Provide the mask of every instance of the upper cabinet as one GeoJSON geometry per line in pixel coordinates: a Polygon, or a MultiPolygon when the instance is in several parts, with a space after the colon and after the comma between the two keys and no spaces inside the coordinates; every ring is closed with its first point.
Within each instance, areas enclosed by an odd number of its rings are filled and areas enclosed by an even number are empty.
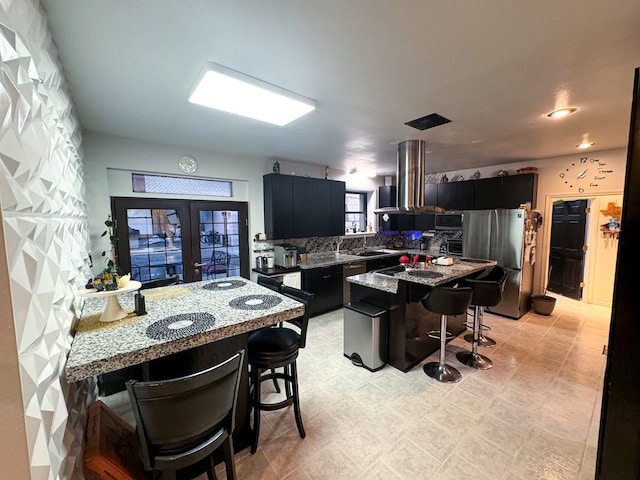
{"type": "Polygon", "coordinates": [[[339,235],[344,233],[345,182],[336,181],[278,174],[268,174],[263,177],[264,199],[264,217],[266,234],[269,239],[304,238],[306,237],[339,235]]]}
{"type": "MultiPolygon", "coordinates": [[[[406,231],[414,229],[414,215],[394,213],[392,214],[388,214],[388,220],[384,221],[384,215],[379,214],[379,224],[383,231],[406,231]]],[[[393,207],[397,206],[396,186],[385,185],[378,188],[378,208],[389,207],[393,207]]]]}
{"type": "Polygon", "coordinates": [[[521,205],[530,202],[533,210],[536,206],[538,175],[534,173],[528,174],[520,174],[512,176],[502,177],[502,193],[501,202],[502,208],[517,208],[521,205]]]}
{"type": "Polygon", "coordinates": [[[437,185],[437,206],[446,210],[459,210],[474,209],[474,181],[451,181],[453,182],[439,183],[437,185]]]}
{"type": "Polygon", "coordinates": [[[433,204],[446,210],[463,210],[506,209],[519,208],[520,205],[530,202],[532,208],[536,207],[538,175],[534,173],[501,177],[494,177],[483,179],[432,184],[425,184],[425,205],[433,204]],[[434,186],[436,191],[435,203],[433,194],[434,186]]]}

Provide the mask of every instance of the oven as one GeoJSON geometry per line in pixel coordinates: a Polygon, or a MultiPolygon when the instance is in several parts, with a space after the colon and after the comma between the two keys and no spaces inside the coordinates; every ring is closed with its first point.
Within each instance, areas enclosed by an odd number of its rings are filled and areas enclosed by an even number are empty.
{"type": "Polygon", "coordinates": [[[447,255],[462,256],[463,252],[463,239],[446,239],[446,247],[447,255]]]}

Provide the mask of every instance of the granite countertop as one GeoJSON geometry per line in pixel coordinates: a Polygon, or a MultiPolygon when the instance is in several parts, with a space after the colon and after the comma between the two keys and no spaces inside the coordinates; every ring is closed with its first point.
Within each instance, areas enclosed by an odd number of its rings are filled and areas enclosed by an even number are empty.
{"type": "MultiPolygon", "coordinates": [[[[223,279],[204,281],[159,288],[144,291],[147,314],[140,316],[133,314],[122,320],[106,323],[96,321],[106,305],[106,298],[86,298],[82,313],[66,364],[65,371],[67,381],[72,382],[138,364],[174,353],[271,325],[302,315],[305,311],[302,304],[241,277],[231,277],[223,279]]],[[[132,312],[134,293],[120,295],[119,300],[124,309],[132,312]]]]}
{"type": "Polygon", "coordinates": [[[369,251],[384,252],[379,255],[371,256],[361,256],[354,254],[341,253],[337,256],[335,252],[317,253],[308,253],[306,262],[301,262],[297,265],[302,269],[307,269],[318,268],[354,262],[364,262],[368,260],[388,257],[396,255],[400,255],[408,252],[408,250],[395,250],[387,249],[384,247],[371,247],[366,249],[369,251]]]}
{"type": "Polygon", "coordinates": [[[399,280],[435,287],[479,271],[489,266],[496,265],[497,262],[488,260],[480,263],[469,262],[454,257],[454,264],[449,266],[433,265],[425,269],[417,269],[396,273],[393,277],[373,272],[346,277],[348,282],[391,293],[397,293],[397,286],[399,280]],[[426,278],[418,276],[422,272],[434,272],[442,274],[442,277],[434,278],[426,278]]]}

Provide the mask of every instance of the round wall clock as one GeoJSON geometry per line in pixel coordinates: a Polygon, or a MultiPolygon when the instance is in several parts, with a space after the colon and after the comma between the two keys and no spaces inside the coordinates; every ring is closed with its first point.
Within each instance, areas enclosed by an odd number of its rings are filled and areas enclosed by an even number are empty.
{"type": "Polygon", "coordinates": [[[191,156],[185,155],[179,159],[178,164],[179,167],[182,172],[189,174],[196,172],[198,165],[197,160],[191,156]]]}
{"type": "Polygon", "coordinates": [[[573,189],[577,189],[579,193],[584,193],[584,187],[588,185],[587,176],[589,172],[589,165],[586,157],[581,157],[578,161],[573,161],[568,165],[559,173],[559,177],[563,180],[566,186],[573,189]]]}

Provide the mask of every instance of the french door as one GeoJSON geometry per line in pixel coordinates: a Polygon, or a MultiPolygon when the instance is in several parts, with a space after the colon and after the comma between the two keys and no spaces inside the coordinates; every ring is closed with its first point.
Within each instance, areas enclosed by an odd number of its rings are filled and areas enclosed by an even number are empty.
{"type": "Polygon", "coordinates": [[[233,276],[249,277],[248,225],[248,205],[243,202],[225,202],[117,197],[112,197],[112,210],[116,225],[116,234],[118,238],[117,259],[119,268],[125,273],[131,272],[131,277],[144,283],[178,275],[182,281],[187,282],[233,276]]]}

